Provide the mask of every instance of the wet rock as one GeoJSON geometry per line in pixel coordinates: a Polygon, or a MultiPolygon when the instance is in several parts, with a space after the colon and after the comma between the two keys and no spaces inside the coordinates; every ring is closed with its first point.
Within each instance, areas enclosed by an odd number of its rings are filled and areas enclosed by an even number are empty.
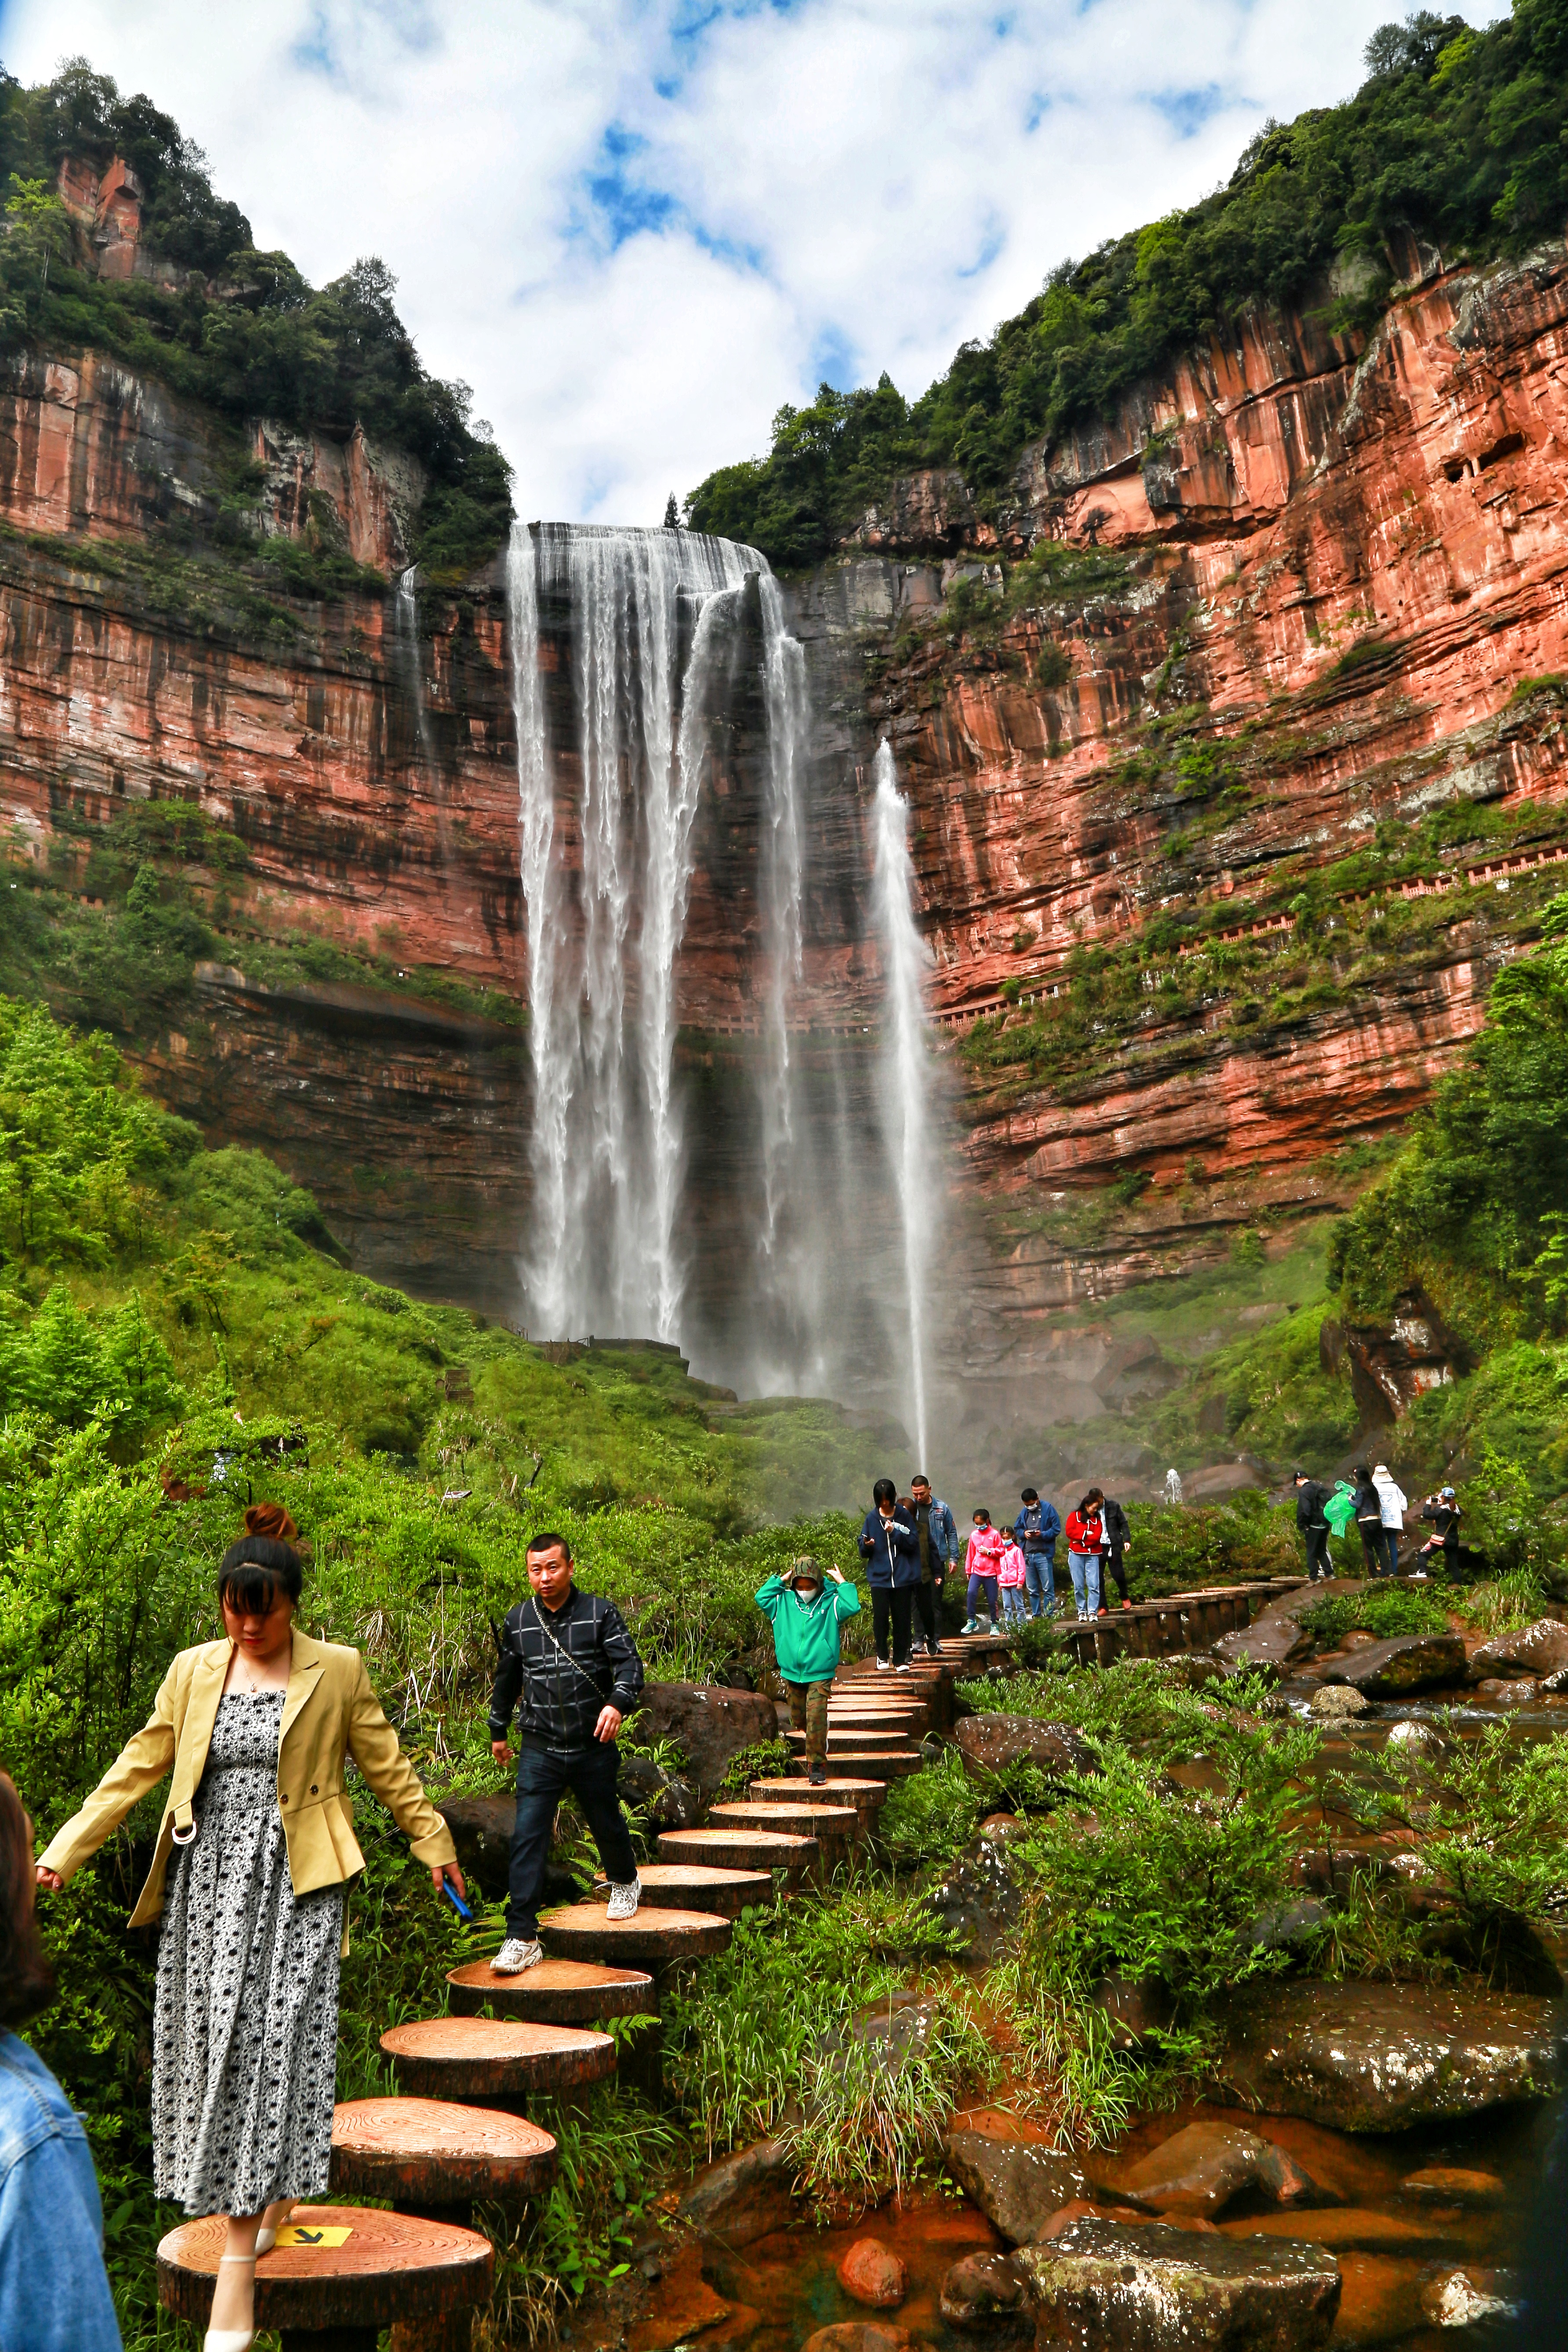
{"type": "Polygon", "coordinates": [[[1176,2344],[1186,2352],[1317,2352],[1328,2343],[1340,2301],[1340,2272],[1330,2254],[1310,2242],[1240,2242],[1159,2223],[1123,2225],[1082,2219],[1053,2242],[1028,2247],[1018,2257],[1030,2277],[1040,2341],[1067,2340],[1079,2352],[1167,2352],[1176,2344]]]}
{"type": "Polygon", "coordinates": [[[623,1801],[643,1812],[651,1827],[657,1830],[694,1828],[699,1824],[702,1808],[697,1790],[690,1780],[665,1772],[648,1757],[622,1757],[618,1780],[618,1790],[623,1801]]]}
{"type": "Polygon", "coordinates": [[[1099,1980],[1092,1989],[1091,2000],[1103,2011],[1111,2023],[1113,2046],[1121,2052],[1143,2049],[1151,2035],[1168,2027],[1174,2015],[1174,1999],[1163,1981],[1156,1978],[1135,1979],[1112,1974],[1099,1980]]]}
{"type": "Polygon", "coordinates": [[[1343,2291],[1333,2334],[1334,2352],[1386,2344],[1407,2336],[1422,2326],[1421,2284],[1423,2273],[1417,2261],[1383,2254],[1348,2251],[1338,2257],[1343,2291]]]}
{"type": "Polygon", "coordinates": [[[1216,2123],[1195,2123],[1173,2135],[1122,2175],[1122,2185],[1152,2211],[1167,2220],[1179,2215],[1217,2216],[1236,2195],[1255,2184],[1265,2152],[1265,2142],[1247,2130],[1216,2123]]]}
{"type": "Polygon", "coordinates": [[[1260,1950],[1287,1949],[1311,1941],[1326,1925],[1330,1916],[1327,1905],[1310,1895],[1295,1901],[1277,1903],[1265,1906],[1239,1936],[1245,1948],[1260,1950]]]}
{"type": "Polygon", "coordinates": [[[1305,2232],[1318,2244],[1336,2254],[1349,2251],[1419,2254],[1441,2244],[1442,2231],[1419,2219],[1397,2216],[1375,2208],[1348,2206],[1328,2210],[1314,2210],[1309,2217],[1295,2211],[1274,2215],[1249,2216],[1221,2222],[1222,2232],[1241,2239],[1257,2236],[1298,2241],[1305,2232]]]}
{"type": "Polygon", "coordinates": [[[1523,1676],[1548,1677],[1568,1669],[1568,1625],[1553,1618],[1541,1618],[1525,1628],[1492,1636],[1471,1652],[1467,1676],[1474,1684],[1496,1677],[1523,1676]]]}
{"type": "Polygon", "coordinates": [[[941,1884],[932,1890],[927,1900],[936,1920],[963,1936],[963,1950],[971,1958],[988,1960],[1020,1914],[1023,1896],[1001,1840],[983,1837],[951,1866],[941,1884]]]}
{"type": "Polygon", "coordinates": [[[801,2352],[910,2352],[912,2338],[907,2331],[888,2321],[850,2321],[826,2326],[808,2336],[801,2352]]]}
{"type": "Polygon", "coordinates": [[[704,1803],[713,1801],[731,1759],[741,1748],[774,1739],[779,1733],[776,1702],[763,1695],[707,1685],[651,1682],[645,1685],[640,1707],[633,1718],[639,1741],[670,1740],[680,1748],[704,1803]]]}
{"type": "Polygon", "coordinates": [[[1511,2273],[1479,2266],[1451,2267],[1445,2265],[1427,2271],[1422,2281],[1418,2296],[1422,2312],[1432,2326],[1449,2328],[1468,2327],[1485,2318],[1511,2318],[1518,2313],[1517,2284],[1511,2273]]]}
{"type": "Polygon", "coordinates": [[[1011,2256],[987,2253],[968,2256],[952,2264],[943,2278],[939,2297],[940,2315],[951,2325],[972,2326],[1016,2313],[1026,2298],[1026,2283],[1011,2256]]]}
{"type": "Polygon", "coordinates": [[[1441,1732],[1433,1725],[1416,1719],[1406,1718],[1396,1723],[1388,1733],[1385,1746],[1396,1755],[1401,1753],[1432,1759],[1444,1752],[1447,1743],[1441,1732]]]}
{"type": "MultiPolygon", "coordinates": [[[[940,2013],[939,2002],[905,1990],[868,2006],[851,2020],[846,2033],[871,2052],[890,2074],[896,2074],[910,2057],[922,2055],[928,2050],[940,2013]]],[[[824,2052],[839,2045],[831,2035],[818,2044],[824,2052]]]]}
{"type": "Polygon", "coordinates": [[[1248,1626],[1222,1636],[1214,1643],[1214,1654],[1228,1673],[1257,1668],[1278,1674],[1312,1654],[1313,1638],[1299,1622],[1302,1612],[1326,1593],[1341,1590],[1360,1592],[1360,1585],[1332,1582],[1301,1588],[1268,1604],[1248,1626]]]}
{"type": "Polygon", "coordinates": [[[1315,1717],[1333,1718],[1355,1717],[1366,1713],[1370,1703],[1361,1691],[1347,1684],[1322,1684],[1314,1691],[1309,1704],[1315,1717]]]}
{"type": "Polygon", "coordinates": [[[982,1839],[1004,1844],[1026,1835],[1028,1829],[1027,1822],[1017,1815],[1006,1812],[998,1812],[988,1816],[980,1824],[978,1834],[982,1839]]]}
{"type": "Polygon", "coordinates": [[[1456,1633],[1400,1636],[1371,1644],[1342,1661],[1334,1663],[1325,1670],[1324,1682],[1344,1683],[1370,1697],[1391,1696],[1461,1683],[1466,1668],[1463,1639],[1456,1633]]]}
{"type": "Polygon", "coordinates": [[[1506,2183],[1495,2174],[1466,2168],[1433,2166],[1423,2168],[1406,2177],[1400,2185],[1400,2195],[1447,2207],[1482,2208],[1503,2203],[1507,2196],[1506,2183]]]}
{"type": "Polygon", "coordinates": [[[1136,2218],[1135,2212],[1124,2205],[1119,2209],[1082,2200],[1073,2200],[1051,2217],[1030,2242],[1039,2243],[1057,2239],[1081,2219],[1092,2219],[1124,2222],[1136,2218]]]}
{"type": "Polygon", "coordinates": [[[1552,2001],[1541,1997],[1448,1990],[1437,1986],[1302,1980],[1240,1988],[1229,1996],[1221,2012],[1228,2042],[1221,2073],[1241,2102],[1264,2112],[1296,2115],[1347,2131],[1385,2131],[1463,2115],[1511,2100],[1552,2095],[1564,2080],[1552,2001]]]}
{"type": "Polygon", "coordinates": [[[700,2172],[678,2208],[678,2215],[699,2231],[731,2248],[743,2247],[789,2225],[795,2217],[793,2170],[784,2141],[770,2138],[719,2160],[700,2172]]]}
{"type": "Polygon", "coordinates": [[[908,2289],[908,2275],[904,2263],[892,2250],[874,2238],[866,2237],[853,2242],[840,2262],[836,2270],[841,2287],[855,2300],[879,2309],[894,2308],[904,2300],[908,2289]]]}
{"type": "Polygon", "coordinates": [[[1196,1692],[1226,1678],[1228,1669],[1218,1657],[1209,1652],[1179,1653],[1169,1657],[1134,1662],[1129,1670],[1156,1676],[1163,1686],[1196,1692]]]}
{"type": "Polygon", "coordinates": [[[1479,1702],[1503,1707],[1519,1707],[1534,1702],[1539,1685],[1531,1678],[1519,1676],[1490,1677],[1474,1685],[1471,1695],[1479,1702]]]}
{"type": "Polygon", "coordinates": [[[1071,2158],[1035,2143],[1004,2141],[978,2132],[961,2129],[948,2132],[943,2142],[943,2157],[954,2179],[1000,2233],[1017,2246],[1030,2240],[1066,2204],[1089,2198],[1089,2182],[1071,2158]]]}
{"type": "Polygon", "coordinates": [[[1040,1722],[1029,1717],[985,1714],[967,1717],[956,1727],[954,1738],[970,1778],[979,1780],[1005,1778],[1009,1770],[1021,1765],[1033,1765],[1050,1776],[1091,1773],[1099,1769],[1085,1739],[1071,1727],[1040,1722]]]}

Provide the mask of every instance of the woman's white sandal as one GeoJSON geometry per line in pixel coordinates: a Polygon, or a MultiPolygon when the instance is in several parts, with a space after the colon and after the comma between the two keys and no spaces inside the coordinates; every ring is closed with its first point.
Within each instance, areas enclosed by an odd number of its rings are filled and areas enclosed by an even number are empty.
{"type": "MultiPolygon", "coordinates": [[[[256,2331],[253,2322],[250,2328],[243,2330],[216,2330],[209,2328],[204,2336],[204,2352],[249,2352],[254,2344],[256,2331]]],[[[254,2269],[256,2257],[253,2254],[249,2256],[225,2255],[220,2257],[220,2268],[226,2263],[244,2263],[254,2269]]]]}
{"type": "Polygon", "coordinates": [[[287,2210],[283,2212],[276,2224],[269,2225],[264,2221],[258,2230],[256,2245],[257,2258],[274,2251],[278,2229],[288,2225],[292,2219],[293,2200],[287,2200],[287,2210]]]}

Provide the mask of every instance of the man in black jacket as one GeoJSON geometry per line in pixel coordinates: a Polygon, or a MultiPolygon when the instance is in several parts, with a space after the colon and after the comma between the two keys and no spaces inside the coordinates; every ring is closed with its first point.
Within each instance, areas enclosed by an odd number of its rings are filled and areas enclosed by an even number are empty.
{"type": "Polygon", "coordinates": [[[1303,1469],[1294,1472],[1298,1527],[1305,1540],[1307,1573],[1311,1580],[1329,1579],[1333,1573],[1330,1544],[1330,1529],[1323,1508],[1333,1491],[1309,1476],[1303,1469]]]}
{"type": "Polygon", "coordinates": [[[1113,1577],[1119,1590],[1122,1607],[1130,1608],[1124,1554],[1130,1548],[1132,1530],[1126,1513],[1119,1502],[1106,1498],[1102,1505],[1103,1526],[1107,1547],[1102,1561],[1102,1615],[1109,1612],[1104,1600],[1109,1579],[1113,1577]]]}
{"type": "Polygon", "coordinates": [[[559,1534],[542,1532],[528,1540],[527,1562],[531,1595],[508,1613],[500,1636],[501,1655],[489,1710],[492,1753],[502,1763],[511,1760],[507,1737],[514,1708],[518,1709],[517,1806],[510,1853],[507,1937],[493,1964],[497,1974],[513,1975],[536,1966],[544,1957],[538,1937],[538,1908],[559,1797],[570,1789],[588,1822],[611,1884],[609,1917],[629,1919],[637,1910],[641,1889],[629,1833],[616,1792],[619,1728],[642,1691],[644,1672],[631,1636],[614,1603],[575,1589],[570,1547],[559,1534]]]}

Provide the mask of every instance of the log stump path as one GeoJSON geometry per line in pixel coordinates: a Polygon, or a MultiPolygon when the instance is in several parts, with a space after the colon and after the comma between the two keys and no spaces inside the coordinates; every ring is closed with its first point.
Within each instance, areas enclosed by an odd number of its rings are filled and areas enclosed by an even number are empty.
{"type": "MultiPolygon", "coordinates": [[[[620,2042],[620,2077],[656,2095],[661,2087],[660,2011],[674,1969],[726,1950],[740,1912],[826,1880],[872,1837],[891,1782],[920,1768],[923,1737],[952,1728],[954,1681],[1011,1657],[1002,1635],[950,1637],[937,1661],[915,1660],[905,1674],[881,1673],[870,1658],[841,1668],[829,1702],[828,1785],[793,1778],[752,1782],[746,1801],[712,1805],[706,1827],[661,1832],[657,1861],[643,1866],[643,1902],[629,1922],[609,1919],[602,1880],[591,1898],[542,1916],[543,1964],[519,1977],[501,1978],[484,1961],[448,1973],[448,2015],[392,2028],[381,2038],[402,2095],[339,2103],[333,2120],[331,2188],[339,2196],[385,2199],[392,2210],[349,2203],[299,2207],[293,2237],[257,2262],[256,2326],[280,2333],[285,2352],[374,2352],[379,2333],[390,2327],[393,2352],[470,2352],[473,2315],[490,2300],[495,2260],[490,2240],[471,2226],[475,2202],[517,2205],[549,2188],[559,2162],[555,2139],[528,2118],[531,2100],[574,2098],[617,2072],[617,2040],[602,2029],[612,2018],[646,2021],[620,2042]]],[[[1204,1647],[1300,1579],[1184,1595],[1066,1630],[1082,1664],[1204,1647]]],[[[225,2226],[214,2217],[172,2231],[157,2249],[160,2300],[195,2326],[206,2326],[225,2226]]],[[[790,1751],[803,1755],[805,1734],[789,1732],[790,1751]]]]}

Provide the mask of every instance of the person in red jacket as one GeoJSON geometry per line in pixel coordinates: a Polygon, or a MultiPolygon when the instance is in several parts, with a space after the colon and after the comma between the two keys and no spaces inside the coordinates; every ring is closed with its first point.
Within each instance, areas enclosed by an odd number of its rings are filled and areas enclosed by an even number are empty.
{"type": "Polygon", "coordinates": [[[1088,1491],[1067,1520],[1065,1532],[1069,1551],[1069,1564],[1079,1621],[1095,1618],[1101,1605],[1101,1556],[1106,1545],[1103,1511],[1103,1491],[1096,1486],[1088,1491]]]}

